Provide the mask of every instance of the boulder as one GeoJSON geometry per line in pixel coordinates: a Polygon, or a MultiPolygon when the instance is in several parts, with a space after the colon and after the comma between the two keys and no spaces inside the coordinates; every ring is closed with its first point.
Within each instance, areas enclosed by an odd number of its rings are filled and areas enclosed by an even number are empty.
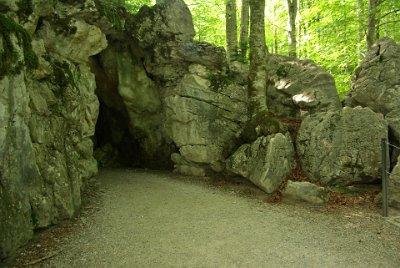
{"type": "MultiPolygon", "coordinates": [[[[180,154],[186,162],[186,165],[193,162],[194,166],[201,165],[214,165],[218,162],[224,160],[226,156],[225,153],[231,150],[235,140],[239,137],[241,126],[247,119],[246,104],[247,95],[244,87],[236,84],[224,75],[213,77],[212,72],[204,66],[195,64],[189,67],[190,73],[186,74],[176,87],[171,90],[165,100],[166,113],[165,130],[168,137],[176,144],[179,149],[180,154]]],[[[177,170],[180,163],[175,162],[177,170]]]]}
{"type": "Polygon", "coordinates": [[[284,56],[270,55],[267,63],[267,76],[269,80],[267,91],[267,104],[269,111],[276,116],[283,118],[294,119],[300,119],[302,115],[331,110],[338,110],[342,107],[338,95],[333,77],[321,67],[309,60],[301,60],[284,56]]]}
{"type": "Polygon", "coordinates": [[[53,53],[58,55],[75,63],[84,63],[88,61],[90,56],[96,55],[107,47],[107,41],[105,35],[97,26],[89,24],[82,20],[72,19],[68,21],[62,20],[61,20],[52,23],[45,21],[43,27],[39,30],[39,35],[44,41],[45,46],[48,53],[53,53]],[[54,24],[60,24],[58,27],[64,28],[62,32],[57,29],[54,24]]]}
{"type": "Polygon", "coordinates": [[[282,193],[284,199],[292,200],[297,201],[304,201],[316,205],[320,205],[325,203],[329,201],[329,192],[324,187],[320,187],[312,183],[308,182],[296,182],[289,180],[288,181],[282,193]]]}
{"type": "Polygon", "coordinates": [[[319,113],[306,117],[302,123],[298,133],[296,144],[298,153],[303,170],[310,179],[323,185],[348,185],[356,183],[368,183],[380,179],[381,155],[381,149],[380,144],[382,139],[388,137],[387,124],[382,115],[374,113],[371,109],[358,107],[354,108],[345,107],[342,110],[319,113]]]}
{"type": "Polygon", "coordinates": [[[389,177],[388,182],[388,205],[397,209],[400,209],[400,158],[399,156],[397,164],[392,171],[389,177]]]}
{"type": "Polygon", "coordinates": [[[370,107],[373,111],[386,115],[400,107],[400,46],[394,41],[388,38],[384,38],[376,42],[368,52],[364,60],[351,79],[351,88],[345,101],[347,106],[354,107],[359,105],[365,107],[370,107]]]}
{"type": "Polygon", "coordinates": [[[294,149],[291,141],[289,137],[279,133],[265,137],[259,137],[254,143],[242,145],[227,161],[227,169],[232,172],[248,179],[267,193],[272,193],[279,187],[282,182],[291,172],[294,165],[294,149]]]}

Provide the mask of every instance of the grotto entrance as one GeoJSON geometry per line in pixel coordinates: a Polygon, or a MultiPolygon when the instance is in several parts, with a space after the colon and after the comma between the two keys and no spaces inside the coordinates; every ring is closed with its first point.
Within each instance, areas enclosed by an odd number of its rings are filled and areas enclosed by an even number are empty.
{"type": "Polygon", "coordinates": [[[144,168],[158,170],[173,170],[173,164],[170,155],[178,150],[172,142],[168,143],[161,133],[161,109],[148,112],[147,107],[152,105],[142,99],[155,96],[144,96],[148,90],[145,83],[138,83],[138,73],[142,72],[143,66],[136,67],[130,56],[124,55],[120,48],[110,47],[100,54],[92,57],[90,61],[91,68],[96,78],[96,93],[100,104],[94,139],[94,155],[100,167],[121,167],[144,168]],[[122,97],[125,89],[130,94],[129,99],[122,97]],[[128,64],[120,59],[129,59],[128,64]]]}

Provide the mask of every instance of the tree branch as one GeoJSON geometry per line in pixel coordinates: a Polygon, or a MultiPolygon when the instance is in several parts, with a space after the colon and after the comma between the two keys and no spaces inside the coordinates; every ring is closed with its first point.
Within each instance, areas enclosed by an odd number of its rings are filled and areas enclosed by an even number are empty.
{"type": "Polygon", "coordinates": [[[399,23],[400,21],[400,20],[396,20],[392,21],[388,21],[383,23],[381,23],[375,26],[378,27],[388,24],[395,23],[399,23]]]}
{"type": "Polygon", "coordinates": [[[400,10],[400,9],[396,9],[398,10],[394,10],[387,13],[378,18],[378,19],[382,19],[389,15],[394,13],[398,13],[400,10]]]}

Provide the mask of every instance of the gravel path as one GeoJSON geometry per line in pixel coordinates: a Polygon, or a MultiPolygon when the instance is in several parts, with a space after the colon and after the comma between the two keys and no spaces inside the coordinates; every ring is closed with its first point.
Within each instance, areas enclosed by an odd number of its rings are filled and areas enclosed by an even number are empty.
{"type": "Polygon", "coordinates": [[[36,267],[289,267],[400,267],[400,228],[386,222],[376,213],[366,210],[346,209],[335,211],[329,211],[298,205],[281,204],[275,205],[263,202],[258,198],[248,197],[238,194],[234,187],[214,187],[197,179],[193,180],[175,175],[156,172],[125,170],[102,170],[98,177],[102,203],[99,209],[79,219],[85,225],[61,240],[61,251],[53,257],[39,263],[36,267]]]}

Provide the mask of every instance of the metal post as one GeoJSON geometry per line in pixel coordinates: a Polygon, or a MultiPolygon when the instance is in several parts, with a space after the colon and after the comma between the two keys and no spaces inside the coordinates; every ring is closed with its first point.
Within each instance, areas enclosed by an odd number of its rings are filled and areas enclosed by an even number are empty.
{"type": "Polygon", "coordinates": [[[388,161],[387,139],[382,139],[381,141],[382,161],[382,191],[383,215],[384,217],[388,217],[388,194],[387,183],[388,171],[387,167],[388,161]]]}

